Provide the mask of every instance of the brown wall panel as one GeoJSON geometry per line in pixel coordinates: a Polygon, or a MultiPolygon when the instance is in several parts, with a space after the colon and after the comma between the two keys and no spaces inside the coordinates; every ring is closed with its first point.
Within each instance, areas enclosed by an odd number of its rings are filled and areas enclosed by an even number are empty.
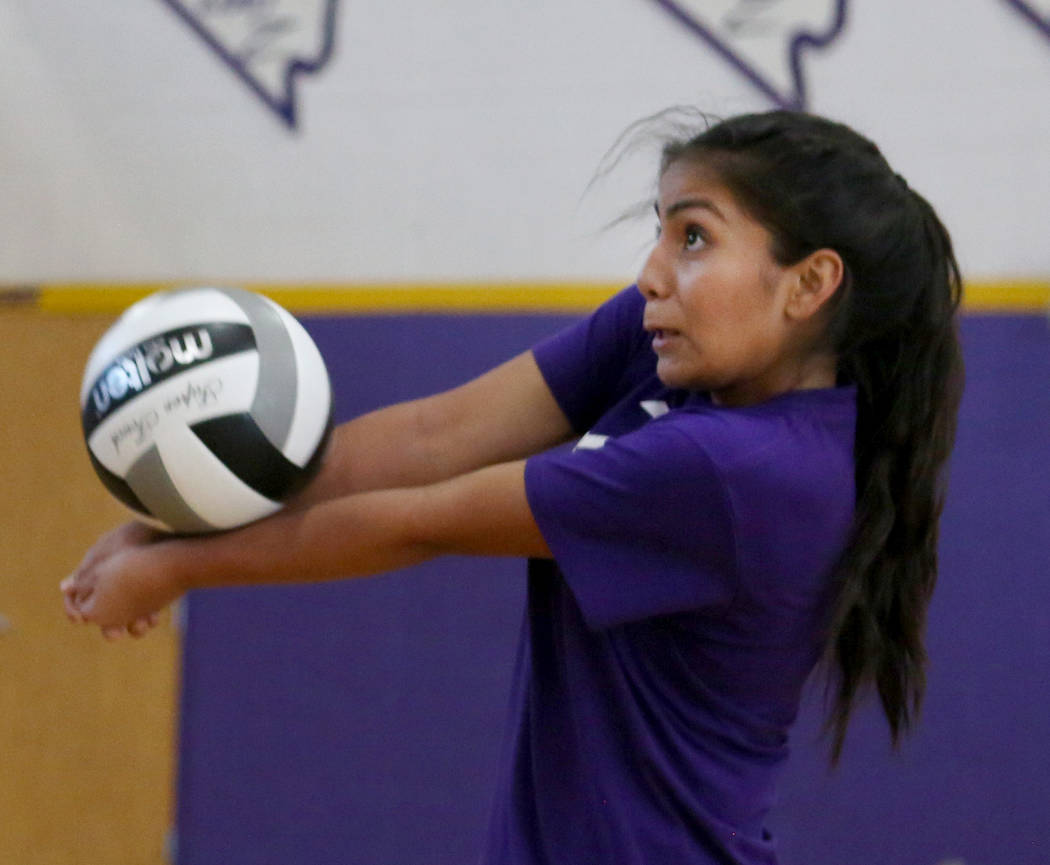
{"type": "Polygon", "coordinates": [[[0,310],[0,403],[6,412],[0,424],[0,460],[3,494],[0,498],[0,655],[0,862],[22,865],[60,865],[90,863],[153,865],[164,861],[164,837],[172,818],[178,642],[170,613],[153,633],[141,641],[104,642],[93,628],[69,625],[62,611],[58,585],[98,534],[128,518],[123,508],[110,499],[90,468],[79,431],[78,392],[82,367],[94,342],[112,321],[102,317],[63,317],[18,309],[0,310]]]}

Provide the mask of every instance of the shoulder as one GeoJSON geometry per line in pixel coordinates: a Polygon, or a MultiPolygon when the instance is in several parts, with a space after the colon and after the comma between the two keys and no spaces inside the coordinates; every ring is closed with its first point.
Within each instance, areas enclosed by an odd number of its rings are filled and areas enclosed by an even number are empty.
{"type": "Polygon", "coordinates": [[[593,312],[533,346],[532,354],[548,387],[575,430],[582,431],[594,425],[608,409],[642,380],[655,365],[655,357],[648,349],[648,337],[642,326],[644,299],[634,286],[622,290],[593,312]]]}
{"type": "Polygon", "coordinates": [[[742,539],[759,533],[778,538],[792,525],[800,532],[822,526],[835,527],[836,537],[850,524],[855,500],[854,461],[855,394],[851,388],[817,392],[803,392],[746,409],[688,406],[671,412],[648,426],[665,442],[677,440],[675,448],[659,448],[671,457],[661,474],[665,476],[700,477],[716,482],[727,504],[735,530],[742,539]]]}
{"type": "Polygon", "coordinates": [[[836,454],[845,454],[851,462],[856,418],[856,401],[854,388],[836,388],[827,390],[794,392],[755,406],[740,408],[727,408],[697,403],[691,403],[669,412],[655,423],[672,426],[681,437],[691,440],[699,447],[725,472],[746,471],[749,466],[782,460],[786,462],[832,457],[836,454]]]}
{"type": "Polygon", "coordinates": [[[616,436],[593,436],[596,440],[574,450],[563,449],[531,458],[526,479],[546,477],[549,491],[563,494],[572,489],[578,497],[594,500],[600,493],[621,502],[628,498],[688,506],[722,500],[728,512],[738,516],[763,508],[790,507],[793,503],[812,500],[830,503],[835,510],[852,505],[854,400],[850,392],[807,395],[745,409],[728,409],[697,401],[673,409],[627,433],[616,436]]]}
{"type": "Polygon", "coordinates": [[[841,552],[850,532],[855,504],[855,466],[853,452],[857,405],[853,388],[800,392],[758,406],[705,413],[687,409],[675,423],[681,434],[694,438],[710,460],[726,497],[738,546],[738,561],[743,585],[748,587],[748,596],[797,604],[821,595],[825,577],[841,552]]]}

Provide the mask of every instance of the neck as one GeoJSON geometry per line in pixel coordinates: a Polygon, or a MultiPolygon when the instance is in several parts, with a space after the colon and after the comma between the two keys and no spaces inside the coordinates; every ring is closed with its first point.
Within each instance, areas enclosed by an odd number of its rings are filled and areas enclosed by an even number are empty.
{"type": "Polygon", "coordinates": [[[711,391],[711,401],[718,405],[738,407],[757,404],[792,391],[821,389],[835,387],[837,380],[837,356],[829,354],[812,354],[793,363],[781,365],[750,381],[711,391]]]}

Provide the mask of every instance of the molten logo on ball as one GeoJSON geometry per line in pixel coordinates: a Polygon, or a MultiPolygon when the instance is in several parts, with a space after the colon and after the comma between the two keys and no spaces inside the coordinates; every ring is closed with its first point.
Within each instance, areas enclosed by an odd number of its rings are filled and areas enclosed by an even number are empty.
{"type": "Polygon", "coordinates": [[[166,332],[136,345],[115,359],[112,363],[98,378],[91,390],[91,401],[85,408],[82,422],[87,435],[129,398],[146,390],[151,386],[209,359],[223,357],[255,348],[255,341],[250,326],[233,323],[212,323],[193,326],[189,329],[166,332]]]}

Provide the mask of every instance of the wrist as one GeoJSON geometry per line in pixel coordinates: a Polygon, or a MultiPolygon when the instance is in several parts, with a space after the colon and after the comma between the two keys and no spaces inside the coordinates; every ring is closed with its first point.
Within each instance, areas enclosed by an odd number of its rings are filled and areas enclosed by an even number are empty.
{"type": "Polygon", "coordinates": [[[180,537],[162,543],[160,576],[164,584],[169,587],[174,596],[180,596],[192,590],[207,587],[208,583],[207,569],[209,558],[205,548],[209,538],[180,537]]]}

